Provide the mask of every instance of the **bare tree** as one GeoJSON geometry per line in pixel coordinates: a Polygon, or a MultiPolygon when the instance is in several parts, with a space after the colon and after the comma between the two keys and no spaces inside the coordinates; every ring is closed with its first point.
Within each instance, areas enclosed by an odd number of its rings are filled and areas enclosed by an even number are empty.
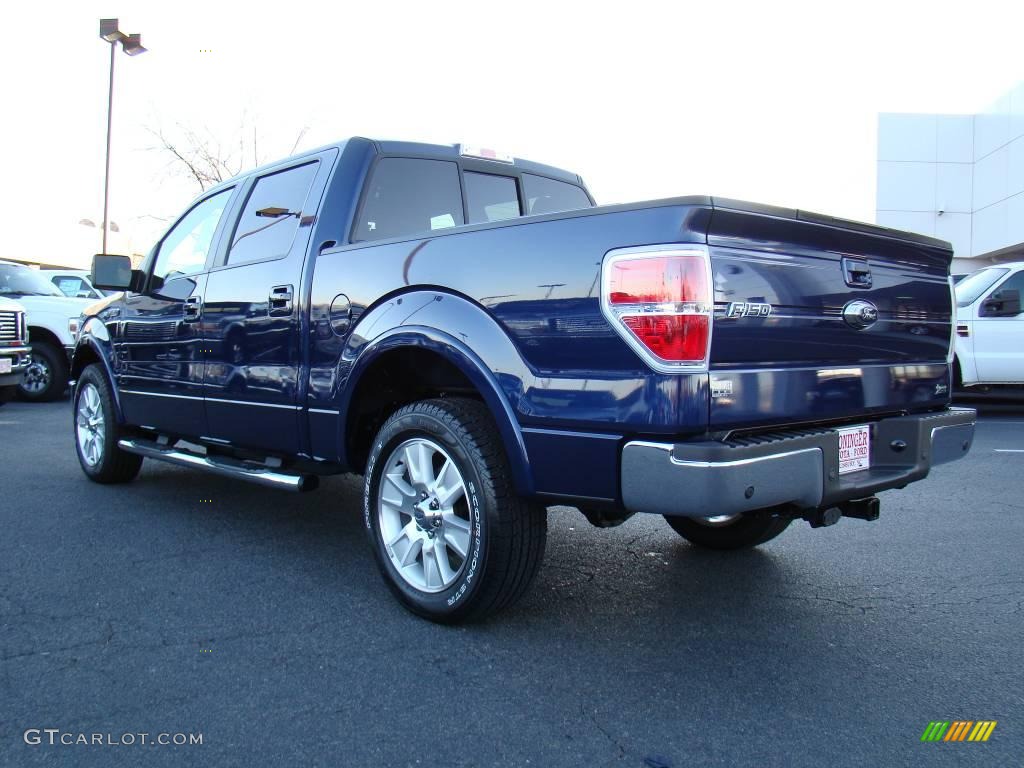
{"type": "MultiPolygon", "coordinates": [[[[152,149],[168,155],[168,169],[192,179],[202,191],[241,172],[247,168],[259,166],[267,160],[259,151],[257,126],[253,123],[249,126],[250,121],[244,113],[238,129],[228,143],[206,127],[196,129],[177,123],[173,130],[157,127],[148,129],[158,143],[152,149]]],[[[309,128],[305,126],[298,133],[289,153],[293,155],[309,128]]]]}

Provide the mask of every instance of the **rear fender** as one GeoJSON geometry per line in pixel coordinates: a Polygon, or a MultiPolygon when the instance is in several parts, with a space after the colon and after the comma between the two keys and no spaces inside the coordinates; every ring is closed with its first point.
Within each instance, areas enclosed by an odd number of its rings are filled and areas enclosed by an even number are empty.
{"type": "MultiPolygon", "coordinates": [[[[534,491],[534,481],[522,432],[516,413],[524,388],[535,378],[504,331],[483,309],[462,297],[440,291],[414,291],[384,301],[363,315],[351,334],[342,355],[335,401],[342,416],[339,446],[344,455],[346,426],[344,417],[361,378],[381,355],[400,347],[416,346],[438,354],[461,371],[477,390],[494,418],[509,460],[517,493],[530,496],[534,491]]],[[[347,457],[342,455],[342,463],[347,464],[347,457]]]]}

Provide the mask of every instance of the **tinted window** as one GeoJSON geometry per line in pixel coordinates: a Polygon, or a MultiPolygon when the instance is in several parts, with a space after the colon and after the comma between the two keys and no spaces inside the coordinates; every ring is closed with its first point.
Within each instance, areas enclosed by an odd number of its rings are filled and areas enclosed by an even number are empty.
{"type": "Polygon", "coordinates": [[[1024,298],[1024,269],[1009,277],[1001,284],[997,288],[990,296],[995,295],[1007,290],[1014,290],[1019,292],[1024,298]]]}
{"type": "Polygon", "coordinates": [[[97,294],[91,288],[81,277],[75,276],[53,276],[52,281],[65,296],[76,297],[81,293],[87,298],[96,298],[97,294]]]}
{"type": "Polygon", "coordinates": [[[510,177],[468,172],[464,174],[469,224],[498,221],[518,217],[520,213],[519,203],[515,179],[510,177]]]}
{"type": "Polygon", "coordinates": [[[529,174],[523,174],[524,194],[529,215],[537,215],[577,209],[588,208],[592,205],[586,194],[580,187],[567,183],[529,174]]]}
{"type": "Polygon", "coordinates": [[[281,171],[259,178],[252,189],[237,225],[227,261],[232,264],[287,255],[297,232],[305,202],[317,171],[318,163],[314,162],[301,166],[281,171]]]}
{"type": "Polygon", "coordinates": [[[12,264],[0,264],[0,295],[7,295],[15,297],[28,295],[53,296],[64,296],[57,288],[37,271],[24,266],[12,264]]]}
{"type": "Polygon", "coordinates": [[[972,273],[956,284],[955,291],[958,306],[963,307],[970,305],[999,279],[1009,271],[1007,268],[986,268],[972,273]]]}
{"type": "Polygon", "coordinates": [[[203,270],[218,224],[231,195],[231,190],[224,190],[201,202],[189,211],[162,240],[153,271],[153,287],[158,287],[166,280],[197,273],[203,270]]]}
{"type": "Polygon", "coordinates": [[[456,226],[464,223],[458,168],[455,162],[432,160],[397,158],[384,158],[377,163],[372,174],[353,239],[364,240],[394,238],[456,226]]]}

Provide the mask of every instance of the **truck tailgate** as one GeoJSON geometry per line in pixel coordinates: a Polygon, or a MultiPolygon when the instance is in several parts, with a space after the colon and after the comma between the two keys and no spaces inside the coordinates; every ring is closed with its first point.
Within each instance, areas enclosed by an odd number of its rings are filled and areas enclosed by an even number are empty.
{"type": "Polygon", "coordinates": [[[948,273],[952,253],[947,243],[930,238],[794,210],[716,199],[708,230],[714,288],[715,310],[711,352],[711,391],[710,424],[713,429],[809,421],[853,419],[867,414],[922,409],[948,402],[948,354],[952,312],[948,273]]]}

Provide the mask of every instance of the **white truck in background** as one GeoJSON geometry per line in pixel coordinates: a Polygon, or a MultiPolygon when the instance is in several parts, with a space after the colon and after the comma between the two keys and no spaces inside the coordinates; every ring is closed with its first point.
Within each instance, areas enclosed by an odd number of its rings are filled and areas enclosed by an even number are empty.
{"type": "Polygon", "coordinates": [[[0,261],[0,297],[12,299],[22,305],[26,312],[31,358],[17,391],[21,398],[32,401],[47,401],[62,397],[66,389],[70,370],[69,359],[75,343],[80,315],[95,300],[67,297],[49,280],[36,270],[16,262],[0,261]]]}
{"type": "Polygon", "coordinates": [[[28,346],[28,331],[25,319],[26,314],[23,306],[17,302],[0,296],[0,405],[7,403],[16,395],[30,361],[30,350],[28,346]]]}
{"type": "Polygon", "coordinates": [[[39,273],[51,282],[66,296],[96,300],[102,299],[106,294],[93,286],[87,270],[61,269],[39,269],[39,273]]]}
{"type": "Polygon", "coordinates": [[[1021,295],[1024,291],[1024,262],[1014,262],[982,269],[969,275],[956,284],[956,324],[954,386],[959,389],[1017,387],[1024,387],[1024,315],[1021,308],[1021,295]]]}

